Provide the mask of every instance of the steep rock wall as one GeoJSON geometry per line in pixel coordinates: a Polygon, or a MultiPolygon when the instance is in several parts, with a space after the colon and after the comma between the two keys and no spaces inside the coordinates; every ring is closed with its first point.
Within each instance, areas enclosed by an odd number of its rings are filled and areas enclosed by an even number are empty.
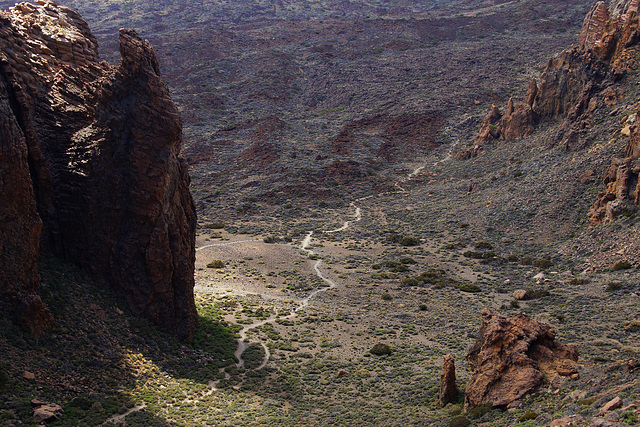
{"type": "MultiPolygon", "coordinates": [[[[87,25],[75,11],[49,2],[34,4],[22,3],[0,15],[0,74],[6,83],[7,95],[1,97],[11,105],[12,115],[24,137],[34,198],[43,224],[40,248],[71,259],[120,294],[135,314],[149,318],[161,328],[185,340],[191,339],[197,321],[193,296],[195,249],[195,208],[190,194],[186,162],[180,156],[181,120],[161,76],[153,48],[133,31],[120,30],[121,63],[114,67],[99,61],[96,42],[87,25]]],[[[5,189],[13,185],[13,180],[0,183],[5,189]]],[[[13,155],[5,159],[9,163],[19,160],[13,155]]]]}

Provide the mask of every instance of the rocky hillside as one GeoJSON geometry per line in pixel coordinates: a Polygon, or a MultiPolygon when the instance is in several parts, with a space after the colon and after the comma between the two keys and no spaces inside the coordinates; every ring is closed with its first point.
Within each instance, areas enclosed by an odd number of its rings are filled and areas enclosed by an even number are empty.
{"type": "Polygon", "coordinates": [[[522,83],[529,81],[552,52],[557,52],[575,40],[579,25],[590,6],[583,1],[556,1],[522,0],[511,2],[480,1],[404,2],[394,3],[362,0],[346,2],[324,1],[281,2],[265,1],[195,3],[184,1],[160,2],[81,1],[63,0],[59,3],[75,7],[90,21],[100,43],[101,54],[113,62],[117,51],[114,35],[120,26],[135,27],[157,47],[159,63],[185,122],[185,155],[193,161],[192,186],[202,224],[221,218],[230,221],[282,210],[293,197],[304,208],[320,200],[335,206],[345,197],[389,190],[405,171],[401,163],[424,155],[458,138],[463,139],[475,127],[486,103],[506,101],[510,95],[520,95],[522,83]],[[277,128],[261,126],[275,117],[281,122],[277,128]],[[376,122],[396,122],[395,129],[370,124],[376,122]],[[433,143],[412,140],[420,132],[433,143]],[[335,146],[355,142],[348,152],[335,146]],[[254,131],[260,133],[261,143],[254,143],[254,131]]]}
{"type": "Polygon", "coordinates": [[[95,37],[77,12],[50,2],[35,4],[22,3],[0,15],[0,105],[2,109],[2,152],[0,194],[10,202],[1,206],[2,265],[3,301],[33,332],[42,332],[53,321],[37,295],[38,278],[37,261],[40,254],[52,253],[73,261],[121,295],[135,314],[149,318],[161,328],[186,340],[191,340],[196,320],[193,292],[195,209],[190,193],[186,162],[180,157],[181,119],[162,80],[153,47],[133,31],[120,30],[120,63],[114,67],[100,61],[95,37]]]}

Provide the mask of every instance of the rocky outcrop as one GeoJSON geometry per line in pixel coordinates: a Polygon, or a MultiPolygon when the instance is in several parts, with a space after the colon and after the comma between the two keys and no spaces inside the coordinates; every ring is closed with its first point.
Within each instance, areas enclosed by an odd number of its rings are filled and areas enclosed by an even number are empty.
{"type": "MultiPolygon", "coordinates": [[[[135,314],[149,318],[161,328],[186,340],[191,340],[196,320],[193,292],[193,274],[195,255],[195,208],[190,194],[186,162],[180,157],[181,119],[161,78],[153,48],[133,31],[120,30],[120,64],[113,67],[99,60],[96,41],[87,25],[75,11],[48,1],[36,5],[23,3],[0,15],[0,78],[6,91],[0,93],[1,105],[9,114],[2,119],[3,127],[14,130],[3,145],[18,147],[12,155],[1,158],[2,165],[21,165],[22,175],[0,180],[0,193],[11,191],[20,182],[26,211],[30,212],[31,226],[23,225],[21,235],[14,234],[10,240],[14,242],[29,241],[31,254],[39,236],[41,249],[70,259],[121,295],[135,314]],[[37,215],[44,225],[40,235],[37,215]],[[29,167],[24,169],[25,155],[29,167]]],[[[30,273],[32,280],[20,280],[22,289],[29,289],[37,273],[30,273]]],[[[2,273],[10,262],[3,259],[2,273]]]]}
{"type": "Polygon", "coordinates": [[[513,141],[531,134],[540,123],[551,120],[563,122],[555,138],[549,141],[550,145],[563,144],[568,151],[580,150],[587,146],[586,136],[592,125],[594,113],[604,105],[610,106],[610,85],[624,76],[625,70],[637,67],[633,49],[640,41],[640,19],[638,15],[639,0],[613,1],[609,7],[602,1],[594,5],[584,20],[578,47],[568,49],[549,61],[537,84],[535,79],[530,83],[526,99],[517,105],[511,98],[503,116],[494,104],[481,125],[472,148],[460,152],[456,157],[460,159],[469,158],[483,152],[485,144],[496,140],[513,141]]]}
{"type": "Polygon", "coordinates": [[[448,354],[444,356],[443,369],[441,375],[439,398],[439,404],[443,407],[454,400],[459,392],[456,384],[455,363],[453,356],[454,355],[448,354]]]}
{"type": "Polygon", "coordinates": [[[576,372],[575,363],[579,357],[575,347],[562,344],[555,339],[555,334],[549,325],[535,321],[522,313],[510,318],[494,314],[486,308],[482,312],[482,323],[477,341],[468,352],[467,357],[471,372],[471,376],[467,384],[465,394],[465,406],[472,407],[488,403],[494,406],[506,406],[533,390],[546,379],[550,379],[558,375],[570,375],[576,372]]]}
{"type": "Polygon", "coordinates": [[[627,158],[623,159],[615,158],[610,166],[605,173],[604,180],[604,188],[598,195],[598,200],[591,208],[588,214],[589,224],[596,225],[609,223],[625,213],[635,211],[640,203],[640,185],[638,185],[638,181],[640,173],[640,159],[634,158],[627,158]]]}
{"type": "Polygon", "coordinates": [[[600,1],[593,5],[591,9],[585,18],[582,27],[579,38],[579,45],[584,48],[591,49],[595,47],[597,43],[599,43],[606,30],[606,28],[610,18],[608,7],[604,1],[600,1]]]}

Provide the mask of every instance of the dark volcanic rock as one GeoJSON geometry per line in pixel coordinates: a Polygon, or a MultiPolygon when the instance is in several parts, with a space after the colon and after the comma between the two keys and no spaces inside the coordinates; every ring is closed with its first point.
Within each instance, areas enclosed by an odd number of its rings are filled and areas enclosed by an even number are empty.
{"type": "MultiPolygon", "coordinates": [[[[0,93],[3,103],[12,107],[8,121],[17,123],[21,132],[7,144],[26,146],[37,208],[44,225],[41,238],[41,249],[67,257],[123,295],[133,313],[149,318],[161,328],[186,340],[191,340],[196,320],[193,292],[193,274],[195,255],[195,208],[190,194],[186,162],[179,155],[182,138],[180,117],[160,76],[158,63],[151,45],[131,30],[120,30],[121,63],[114,67],[99,61],[96,42],[87,25],[75,11],[49,2],[44,5],[22,4],[0,15],[1,74],[7,94],[0,93]]],[[[0,194],[16,180],[26,189],[23,176],[1,181],[0,194]]],[[[1,162],[20,165],[19,151],[1,162]]],[[[37,229],[21,238],[37,239],[37,229]]]]}
{"type": "Polygon", "coordinates": [[[0,307],[4,313],[8,313],[32,333],[39,334],[46,331],[52,323],[52,316],[36,293],[40,280],[37,267],[39,240],[42,227],[42,222],[37,212],[29,168],[25,138],[14,113],[9,96],[9,87],[4,75],[0,73],[0,244],[0,282],[2,286],[0,298],[7,307],[0,307]]]}
{"type": "Polygon", "coordinates": [[[466,387],[465,396],[465,406],[472,407],[487,403],[497,406],[504,406],[520,398],[541,384],[545,377],[549,379],[570,372],[575,372],[574,365],[578,358],[578,353],[575,347],[562,344],[555,340],[555,334],[549,325],[538,322],[521,313],[511,318],[497,315],[485,308],[482,312],[482,324],[477,341],[468,352],[467,357],[471,372],[471,377],[466,387]]]}

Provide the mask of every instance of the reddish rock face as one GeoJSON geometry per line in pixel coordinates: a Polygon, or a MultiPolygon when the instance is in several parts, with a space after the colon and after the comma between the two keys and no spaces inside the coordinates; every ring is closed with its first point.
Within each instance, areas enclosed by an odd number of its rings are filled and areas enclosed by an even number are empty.
{"type": "MultiPolygon", "coordinates": [[[[31,174],[0,181],[0,193],[13,189],[16,181],[24,189],[27,211],[35,205],[44,225],[40,241],[41,248],[72,260],[119,293],[135,314],[149,318],[161,328],[185,340],[190,340],[196,323],[196,315],[193,297],[193,274],[195,255],[195,208],[190,194],[186,162],[180,157],[181,119],[160,76],[158,63],[152,47],[131,30],[120,30],[121,63],[114,67],[99,61],[96,42],[87,25],[75,11],[49,2],[43,5],[20,5],[0,15],[0,75],[5,83],[6,95],[0,92],[0,99],[11,108],[9,120],[16,123],[24,138],[11,136],[9,145],[22,147],[22,151],[0,160],[2,164],[23,164],[26,152],[31,174]],[[33,194],[29,197],[25,180],[33,185],[33,194]]],[[[38,240],[38,228],[22,226],[31,243],[38,240]]]]}
{"type": "Polygon", "coordinates": [[[550,120],[564,121],[557,136],[549,145],[563,144],[568,151],[584,149],[587,143],[584,133],[592,126],[593,113],[601,106],[612,103],[609,85],[624,74],[624,70],[638,68],[633,50],[640,41],[640,20],[638,16],[639,0],[618,0],[611,2],[609,7],[602,1],[595,4],[585,19],[581,30],[579,47],[568,49],[549,61],[538,86],[534,79],[530,84],[526,99],[519,104],[510,99],[503,116],[494,104],[479,128],[473,149],[463,150],[455,157],[459,159],[469,158],[483,152],[483,145],[494,140],[513,141],[533,133],[538,123],[550,120]]]}
{"type": "Polygon", "coordinates": [[[497,406],[504,406],[520,398],[540,385],[544,379],[575,370],[575,362],[578,358],[578,353],[575,347],[562,344],[555,340],[555,334],[549,325],[534,320],[523,314],[508,318],[497,315],[486,309],[482,311],[482,324],[477,341],[468,352],[467,357],[471,372],[471,377],[466,387],[465,396],[465,406],[472,407],[487,403],[497,406]]]}
{"type": "Polygon", "coordinates": [[[606,26],[610,18],[609,11],[605,2],[604,1],[600,1],[593,5],[590,11],[584,20],[579,39],[579,44],[581,48],[590,49],[594,47],[601,39],[606,30],[606,26]]]}
{"type": "Polygon", "coordinates": [[[604,188],[598,195],[598,200],[590,209],[588,215],[589,222],[593,225],[604,224],[611,222],[624,213],[625,209],[631,208],[640,204],[640,185],[636,184],[634,188],[630,188],[632,182],[637,183],[640,175],[640,160],[633,158],[629,158],[621,159],[615,158],[606,172],[603,180],[604,188]]]}
{"type": "Polygon", "coordinates": [[[443,368],[441,376],[439,399],[440,406],[444,407],[450,402],[454,400],[458,393],[458,389],[456,383],[455,366],[454,357],[450,354],[446,354],[444,358],[443,368]]]}

